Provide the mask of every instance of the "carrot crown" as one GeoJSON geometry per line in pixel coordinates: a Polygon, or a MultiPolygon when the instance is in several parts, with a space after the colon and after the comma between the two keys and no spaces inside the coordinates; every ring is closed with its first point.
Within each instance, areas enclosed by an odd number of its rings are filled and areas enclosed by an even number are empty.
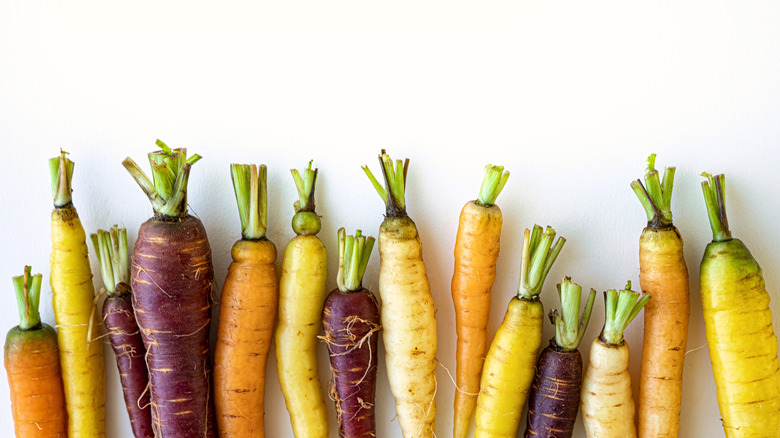
{"type": "Polygon", "coordinates": [[[533,231],[526,229],[524,235],[520,282],[518,290],[518,297],[529,299],[533,299],[538,296],[548,273],[567,239],[561,237],[552,245],[556,235],[555,230],[548,226],[543,230],[541,226],[534,225],[533,231]]]}
{"type": "Polygon", "coordinates": [[[630,290],[631,284],[629,280],[625,289],[619,291],[615,290],[608,290],[604,292],[605,302],[605,324],[600,336],[604,342],[609,345],[621,345],[623,342],[623,331],[638,314],[651,297],[649,294],[643,294],[630,290]]]}
{"type": "Polygon", "coordinates": [[[379,156],[385,187],[379,183],[366,164],[362,168],[370,180],[377,192],[385,203],[386,207],[386,217],[406,217],[405,192],[405,186],[407,173],[408,169],[409,159],[393,161],[389,156],[383,148],[379,156]]]}
{"type": "Polygon", "coordinates": [[[659,179],[658,171],[655,168],[655,154],[651,154],[648,158],[648,165],[645,176],[645,185],[638,179],[631,182],[631,186],[644,208],[648,218],[648,226],[656,229],[672,225],[671,200],[675,170],[675,167],[666,167],[662,179],[659,179]]]}
{"type": "Polygon", "coordinates": [[[127,232],[125,228],[115,225],[108,231],[100,229],[95,234],[91,234],[91,239],[95,253],[97,256],[101,271],[101,276],[108,294],[112,296],[123,293],[129,290],[130,278],[130,264],[128,254],[127,232]]]}
{"type": "Polygon", "coordinates": [[[64,207],[72,202],[71,190],[71,186],[74,163],[67,157],[67,152],[61,150],[60,156],[49,159],[49,166],[53,201],[55,207],[64,207]]]}
{"type": "Polygon", "coordinates": [[[484,167],[484,174],[478,198],[477,199],[477,204],[484,207],[489,207],[495,204],[497,198],[509,177],[509,171],[504,171],[504,166],[496,166],[489,164],[484,167]]]}
{"type": "Polygon", "coordinates": [[[713,241],[718,242],[729,240],[732,238],[726,214],[725,197],[725,175],[721,174],[713,176],[707,172],[701,174],[708,179],[701,183],[709,219],[713,235],[713,241]]]}
{"type": "Polygon", "coordinates": [[[348,237],[343,227],[338,230],[339,250],[339,264],[337,278],[338,289],[344,293],[360,290],[362,286],[362,280],[374,245],[375,239],[370,236],[363,236],[361,230],[357,230],[354,236],[350,235],[348,237]]]}
{"type": "Polygon", "coordinates": [[[20,330],[30,330],[38,327],[41,323],[39,312],[40,293],[42,278],[42,274],[31,275],[31,266],[25,266],[23,275],[14,277],[12,279],[18,307],[20,320],[19,327],[20,330]]]}
{"type": "Polygon", "coordinates": [[[312,160],[309,160],[308,167],[301,172],[296,169],[290,169],[295,183],[299,198],[294,204],[295,214],[292,221],[292,225],[294,232],[298,235],[315,235],[321,230],[321,222],[320,218],[315,211],[315,197],[314,197],[316,182],[318,174],[318,169],[312,169],[312,160]]]}
{"type": "Polygon", "coordinates": [[[243,239],[252,240],[259,240],[265,238],[267,223],[267,169],[265,165],[231,164],[230,166],[233,185],[240,217],[243,239]]]}
{"type": "Polygon", "coordinates": [[[188,158],[186,148],[172,149],[158,139],[156,143],[162,150],[149,153],[148,156],[152,170],[153,182],[149,179],[136,163],[128,156],[122,163],[127,170],[148,197],[156,214],[167,217],[183,217],[187,215],[187,185],[191,166],[203,157],[196,154],[188,158]]]}
{"type": "Polygon", "coordinates": [[[575,351],[578,347],[588,325],[596,295],[596,291],[591,289],[582,315],[580,317],[581,286],[571,281],[571,277],[565,277],[562,282],[557,285],[558,292],[561,305],[561,313],[559,314],[557,310],[552,310],[549,314],[549,318],[556,328],[555,341],[558,346],[565,351],[575,351]]]}

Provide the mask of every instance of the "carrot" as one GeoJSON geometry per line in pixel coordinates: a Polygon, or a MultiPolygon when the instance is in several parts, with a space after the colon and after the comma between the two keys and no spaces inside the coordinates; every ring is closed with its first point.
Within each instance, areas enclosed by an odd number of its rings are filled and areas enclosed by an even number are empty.
{"type": "Polygon", "coordinates": [[[150,404],[148,369],[145,360],[146,352],[138,325],[136,321],[132,304],[132,292],[130,286],[130,268],[126,229],[115,226],[109,231],[100,230],[91,236],[94,250],[97,255],[107,295],[102,308],[103,323],[108,332],[110,342],[115,354],[126,406],[134,436],[138,438],[153,438],[150,404]]]}
{"type": "Polygon", "coordinates": [[[561,304],[561,314],[556,310],[549,312],[550,321],[556,326],[556,333],[549,346],[543,350],[537,362],[536,371],[529,395],[527,423],[525,434],[526,438],[541,436],[545,437],[570,438],[578,412],[582,379],[582,357],[577,349],[587,328],[596,294],[595,290],[591,289],[582,316],[580,314],[581,287],[566,277],[558,286],[558,292],[561,304]]]}
{"type": "Polygon", "coordinates": [[[133,303],[137,320],[147,352],[151,398],[152,419],[155,436],[162,438],[211,438],[215,437],[213,401],[210,393],[211,369],[209,358],[209,332],[212,301],[213,273],[210,248],[205,229],[199,219],[187,214],[186,190],[191,165],[201,158],[198,154],[187,158],[186,149],[171,149],[158,139],[157,144],[162,150],[148,154],[155,182],[150,181],[134,161],[128,157],[123,164],[151,201],[155,215],[141,225],[131,260],[131,280],[133,303]]]}
{"type": "Polygon", "coordinates": [[[375,414],[375,390],[376,386],[378,333],[381,328],[378,304],[373,294],[361,285],[374,243],[374,238],[363,236],[359,230],[352,236],[348,236],[342,227],[338,232],[339,242],[339,266],[337,279],[338,287],[327,296],[323,312],[324,340],[328,347],[333,378],[330,396],[335,400],[339,426],[339,436],[344,438],[367,437],[376,437],[375,414]]]}
{"type": "Polygon", "coordinates": [[[642,291],[655,297],[646,305],[644,312],[644,330],[637,416],[639,438],[674,438],[678,436],[682,393],[682,379],[690,309],[689,298],[688,274],[683,252],[683,240],[677,228],[673,225],[670,205],[675,171],[675,167],[666,167],[662,181],[654,167],[655,153],[648,158],[648,167],[645,176],[646,189],[639,179],[630,183],[647,214],[648,222],[642,233],[639,244],[640,284],[642,291]]]}
{"type": "Polygon", "coordinates": [[[397,416],[404,438],[431,437],[435,436],[436,357],[437,345],[435,311],[422,253],[422,246],[416,226],[406,213],[405,190],[406,178],[409,160],[392,160],[383,150],[379,157],[385,184],[384,189],[367,167],[362,167],[387,207],[385,219],[381,225],[378,237],[380,259],[379,290],[382,302],[381,315],[386,365],[391,392],[394,396],[397,416]]]}
{"type": "Polygon", "coordinates": [[[496,277],[496,263],[499,252],[499,241],[502,223],[502,214],[495,202],[509,176],[509,172],[504,172],[502,166],[486,165],[478,200],[466,203],[461,212],[455,246],[455,262],[451,286],[452,296],[455,309],[457,340],[457,366],[456,381],[457,389],[454,402],[454,437],[463,438],[467,436],[472,414],[475,409],[483,360],[487,347],[487,328],[491,299],[490,290],[496,277]]]}
{"type": "Polygon", "coordinates": [[[98,438],[105,436],[105,381],[102,343],[90,331],[99,327],[97,317],[94,288],[86,241],[86,234],[71,199],[71,184],[73,164],[62,152],[61,156],[49,160],[54,206],[51,218],[52,232],[51,275],[50,279],[53,295],[53,308],[58,331],[59,348],[68,417],[68,431],[71,436],[98,438]]]}
{"type": "Polygon", "coordinates": [[[701,183],[714,240],[706,246],[700,268],[700,291],[705,328],[717,391],[718,403],[726,437],[780,437],[780,375],[777,340],[773,327],[768,294],[766,290],[761,268],[743,242],[731,236],[725,210],[724,175],[712,176],[704,172],[708,180],[701,183]]]}
{"type": "Polygon", "coordinates": [[[557,233],[549,226],[544,231],[536,224],[533,231],[526,229],[524,235],[520,282],[517,295],[511,299],[504,319],[499,327],[485,359],[477,403],[476,414],[475,438],[488,437],[515,437],[528,392],[534,376],[537,354],[541,345],[543,314],[543,306],[538,297],[548,273],[566,241],[562,236],[552,245],[557,233]]]}
{"type": "Polygon", "coordinates": [[[604,293],[605,301],[605,324],[599,337],[592,343],[588,365],[583,380],[581,395],[581,407],[586,434],[590,438],[636,438],[636,429],[634,421],[634,403],[631,390],[631,378],[628,370],[629,348],[623,337],[623,332],[651,297],[646,294],[642,295],[630,290],[630,281],[623,291],[609,290],[604,293]]]}
{"type": "Polygon", "coordinates": [[[309,167],[303,171],[303,177],[297,169],[291,170],[300,199],[294,203],[296,213],[292,221],[293,230],[298,235],[287,244],[282,263],[282,273],[279,286],[279,321],[276,333],[276,348],[277,366],[280,383],[290,417],[294,434],[298,438],[328,438],[328,415],[318,374],[316,351],[322,323],[322,314],[326,293],[326,280],[327,268],[325,247],[316,235],[321,230],[321,222],[315,211],[314,193],[317,176],[317,169],[312,170],[310,161],[309,167]]]}
{"type": "Polygon", "coordinates": [[[267,200],[266,167],[251,165],[231,164],[231,173],[241,222],[242,238],[234,244],[231,253],[233,258],[222,291],[218,334],[215,352],[214,380],[215,404],[219,436],[252,437],[264,437],[264,402],[266,365],[274,328],[278,297],[278,282],[276,266],[276,246],[266,238],[267,210],[267,200]]]}
{"type": "Polygon", "coordinates": [[[19,325],[11,329],[7,335],[4,350],[4,363],[8,377],[16,438],[65,438],[67,434],[67,415],[61,375],[56,334],[52,327],[41,322],[39,313],[40,291],[42,279],[42,274],[30,275],[31,267],[26,265],[23,276],[13,277],[13,281],[20,318],[19,325]]]}

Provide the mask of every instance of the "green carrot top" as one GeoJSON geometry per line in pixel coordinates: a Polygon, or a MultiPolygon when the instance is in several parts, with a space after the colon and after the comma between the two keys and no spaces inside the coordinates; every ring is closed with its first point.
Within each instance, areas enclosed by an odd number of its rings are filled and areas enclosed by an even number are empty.
{"type": "Polygon", "coordinates": [[[363,236],[361,230],[357,230],[354,236],[351,235],[347,236],[344,228],[338,229],[339,251],[339,264],[337,278],[338,289],[344,293],[356,291],[362,289],[362,280],[374,245],[375,239],[370,236],[363,236]]]}
{"type": "Polygon", "coordinates": [[[49,159],[49,165],[52,193],[54,206],[59,208],[69,205],[72,201],[71,191],[71,186],[74,163],[67,157],[67,152],[61,150],[60,156],[49,159]]]}
{"type": "Polygon", "coordinates": [[[389,156],[383,148],[379,156],[385,187],[380,184],[365,164],[362,168],[370,180],[379,195],[385,203],[386,207],[386,218],[399,217],[406,217],[405,192],[405,186],[407,173],[408,169],[409,159],[393,161],[389,156]]]}
{"type": "Polygon", "coordinates": [[[41,323],[39,309],[42,274],[31,275],[31,266],[25,266],[23,275],[12,278],[20,318],[19,329],[23,331],[38,328],[41,323]]]}
{"type": "Polygon", "coordinates": [[[497,198],[509,177],[509,171],[504,171],[504,166],[496,166],[489,164],[484,167],[484,174],[479,195],[476,202],[479,206],[488,207],[494,205],[497,198]]]}
{"type": "Polygon", "coordinates": [[[301,172],[296,169],[290,169],[295,183],[299,198],[294,204],[295,214],[292,221],[292,225],[294,232],[298,235],[315,235],[321,230],[321,220],[315,211],[315,189],[318,173],[318,169],[312,169],[312,161],[309,160],[308,167],[301,172]]]}
{"type": "Polygon", "coordinates": [[[584,310],[580,317],[581,286],[571,281],[571,277],[565,277],[562,282],[557,285],[558,292],[561,304],[561,313],[559,314],[557,310],[550,311],[549,318],[556,328],[555,341],[558,346],[565,351],[576,351],[588,325],[596,295],[596,291],[591,288],[584,310]]]}
{"type": "Polygon", "coordinates": [[[127,170],[148,197],[156,214],[161,216],[177,218],[187,216],[187,185],[191,166],[203,157],[196,154],[188,158],[186,148],[172,149],[158,139],[156,143],[162,150],[149,153],[148,157],[152,170],[153,181],[151,181],[135,162],[129,156],[122,163],[127,170]]]}
{"type": "Polygon", "coordinates": [[[643,294],[630,290],[631,284],[629,280],[625,289],[619,291],[613,290],[608,290],[604,292],[605,302],[605,324],[601,334],[601,338],[607,345],[621,345],[623,342],[623,332],[632,320],[637,316],[639,312],[652,297],[648,294],[643,294]]]}
{"type": "Polygon", "coordinates": [[[719,242],[729,240],[732,238],[726,213],[725,198],[725,174],[720,174],[714,176],[704,171],[701,175],[708,179],[701,183],[709,219],[713,235],[713,242],[719,242]]]}
{"type": "Polygon", "coordinates": [[[672,226],[671,200],[676,167],[666,167],[662,179],[659,179],[658,171],[655,168],[655,154],[651,154],[648,158],[648,165],[645,176],[645,185],[638,179],[631,182],[631,186],[646,212],[648,220],[648,226],[655,229],[672,226]]]}
{"type": "Polygon", "coordinates": [[[267,169],[265,165],[231,164],[230,166],[233,185],[239,211],[243,239],[250,240],[260,240],[265,238],[267,223],[267,169]]]}
{"type": "Polygon", "coordinates": [[[553,246],[556,234],[555,230],[548,226],[544,231],[540,225],[534,225],[533,232],[527,228],[524,234],[520,281],[517,298],[535,299],[541,291],[547,275],[567,239],[560,236],[553,246]]]}
{"type": "Polygon", "coordinates": [[[101,271],[101,275],[106,289],[109,296],[117,295],[121,296],[130,290],[130,260],[128,254],[127,232],[125,228],[115,225],[108,231],[100,229],[95,233],[90,235],[95,253],[97,256],[101,271]]]}

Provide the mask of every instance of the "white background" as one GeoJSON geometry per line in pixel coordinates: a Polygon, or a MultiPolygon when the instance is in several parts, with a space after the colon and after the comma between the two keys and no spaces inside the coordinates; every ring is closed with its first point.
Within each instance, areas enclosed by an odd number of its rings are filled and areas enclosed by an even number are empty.
{"type": "MultiPolygon", "coordinates": [[[[0,129],[2,202],[0,265],[0,320],[7,331],[18,321],[10,279],[29,263],[48,280],[50,189],[46,160],[65,148],[76,163],[73,198],[88,232],[120,222],[128,227],[132,241],[140,223],[152,213],[147,200],[119,163],[128,154],[143,165],[157,138],[205,156],[191,171],[189,204],[209,231],[218,285],[224,280],[231,246],[241,231],[227,167],[230,162],[267,163],[270,192],[269,236],[281,251],[290,238],[295,190],[288,170],[314,159],[320,171],[316,205],[323,218],[321,237],[329,250],[329,287],[335,287],[337,227],[377,234],[384,206],[359,167],[365,162],[378,171],[376,154],[385,147],[393,157],[412,159],[408,177],[408,211],[419,227],[436,307],[440,364],[454,370],[454,320],[449,288],[458,215],[462,204],[476,196],[485,163],[503,164],[513,173],[498,201],[505,218],[489,331],[492,337],[517,286],[523,229],[536,223],[552,225],[569,240],[549,276],[542,298],[547,309],[558,305],[554,285],[566,274],[587,288],[617,288],[638,277],[638,239],[647,219],[628,182],[643,175],[646,155],[657,152],[659,166],[677,165],[673,213],[684,240],[691,281],[691,322],[684,380],[681,437],[723,437],[703,330],[697,276],[702,250],[711,237],[700,188],[700,171],[726,172],[729,222],[764,268],[777,328],[780,321],[780,251],[777,147],[780,134],[780,3],[764,1],[730,4],[663,2],[639,5],[632,2],[298,2],[61,2],[53,3],[0,1],[0,129]]],[[[106,347],[108,437],[131,437],[112,354],[106,347]]],[[[272,354],[268,366],[266,430],[268,437],[292,437],[272,354]]],[[[401,437],[383,366],[378,375],[378,437],[401,437]]],[[[451,434],[453,385],[443,366],[439,368],[437,435],[451,434]]],[[[642,316],[627,331],[634,382],[638,380],[642,316]]],[[[6,437],[12,429],[7,382],[0,378],[0,429],[6,437]]],[[[603,303],[599,297],[583,346],[583,355],[603,324],[603,303]]],[[[376,292],[378,256],[375,251],[364,283],[376,292]]],[[[53,323],[48,285],[42,301],[43,320],[53,323]]],[[[328,382],[325,347],[320,349],[320,378],[328,382]]],[[[338,435],[331,402],[331,436],[338,435]]],[[[585,436],[580,419],[574,436],[585,436]]]]}

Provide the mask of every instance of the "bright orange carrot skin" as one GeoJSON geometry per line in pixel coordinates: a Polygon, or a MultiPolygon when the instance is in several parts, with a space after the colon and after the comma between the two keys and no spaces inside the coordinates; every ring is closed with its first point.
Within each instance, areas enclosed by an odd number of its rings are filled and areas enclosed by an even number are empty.
{"type": "Polygon", "coordinates": [[[232,249],[232,261],[222,291],[218,338],[215,354],[215,398],[219,436],[230,437],[264,437],[264,396],[266,365],[272,339],[278,301],[278,279],[275,264],[277,249],[271,241],[264,240],[241,240],[235,243],[232,249]]]}
{"type": "Polygon", "coordinates": [[[21,438],[67,438],[67,415],[60,367],[56,333],[52,327],[42,323],[41,329],[22,330],[15,326],[7,335],[4,356],[5,367],[8,375],[16,437],[21,438]]]}
{"type": "Polygon", "coordinates": [[[683,254],[683,240],[674,225],[657,229],[646,227],[640,239],[640,284],[643,291],[653,296],[644,308],[644,337],[642,355],[638,412],[638,437],[643,438],[678,437],[683,368],[687,339],[687,333],[690,307],[689,300],[688,273],[683,254]]]}
{"type": "Polygon", "coordinates": [[[465,438],[468,433],[471,417],[474,412],[480,387],[480,380],[483,362],[487,347],[487,329],[491,299],[490,291],[495,279],[502,219],[501,211],[496,204],[486,208],[472,201],[466,204],[461,211],[454,252],[455,260],[451,289],[455,309],[457,340],[457,359],[456,390],[454,404],[454,438],[465,438]]]}

